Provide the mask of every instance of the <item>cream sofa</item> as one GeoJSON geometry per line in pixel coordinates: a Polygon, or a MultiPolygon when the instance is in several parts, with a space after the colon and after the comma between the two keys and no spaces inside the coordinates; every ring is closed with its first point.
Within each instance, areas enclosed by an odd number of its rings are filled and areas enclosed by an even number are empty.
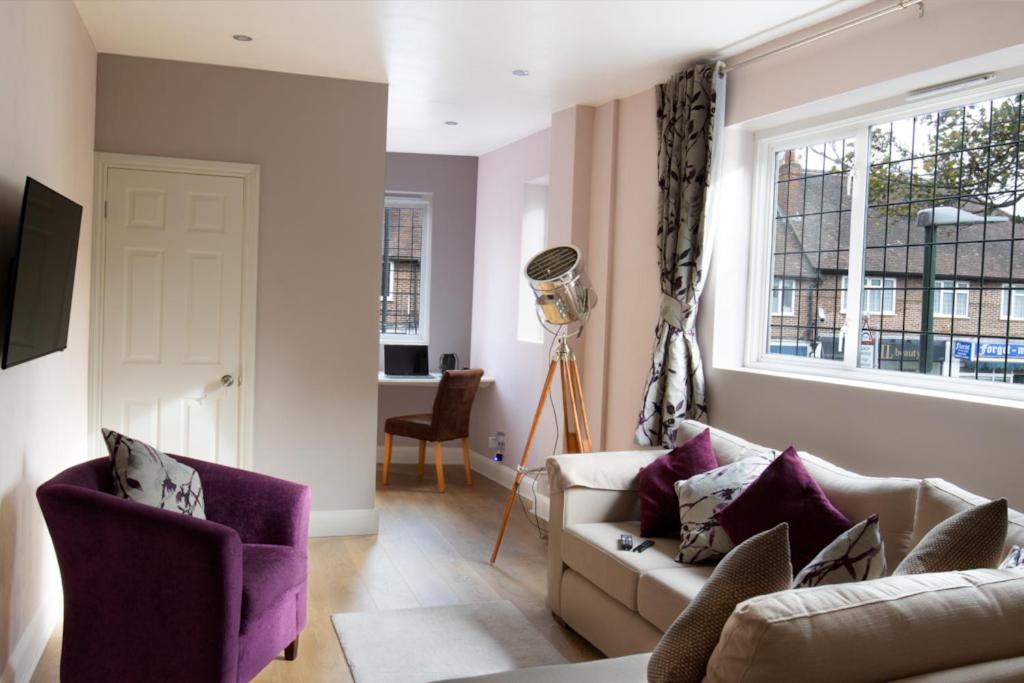
{"type": "MultiPolygon", "coordinates": [[[[877,581],[778,593],[742,603],[731,616],[708,668],[706,681],[834,680],[979,681],[1024,680],[1024,570],[980,570],[969,572],[886,578],[877,581]]],[[[547,463],[551,487],[548,562],[548,601],[554,615],[613,659],[587,663],[528,669],[472,679],[478,683],[539,683],[543,681],[642,683],[648,655],[669,625],[700,590],[713,568],[676,564],[677,538],[656,539],[655,546],[641,554],[617,551],[616,541],[623,532],[640,538],[637,472],[664,451],[630,451],[551,457],[547,463]]],[[[833,503],[854,522],[879,513],[888,567],[892,569],[930,528],[950,515],[985,500],[940,479],[878,478],[859,475],[802,452],[803,462],[833,503]]],[[[713,428],[712,441],[720,463],[725,464],[768,449],[713,428]]],[[[1024,516],[1011,510],[1007,544],[1024,545],[1024,516]]],[[[681,426],[680,441],[694,436],[706,426],[691,421],[681,426]]]]}

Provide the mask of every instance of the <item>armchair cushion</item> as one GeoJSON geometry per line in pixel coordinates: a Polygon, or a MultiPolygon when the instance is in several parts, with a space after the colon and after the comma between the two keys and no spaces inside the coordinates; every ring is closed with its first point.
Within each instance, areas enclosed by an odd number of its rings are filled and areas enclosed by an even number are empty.
{"type": "Polygon", "coordinates": [[[102,435],[112,462],[114,491],[118,496],[145,504],[182,513],[188,516],[205,519],[205,503],[201,479],[196,470],[172,458],[146,443],[108,429],[102,429],[102,435]]]}
{"type": "Polygon", "coordinates": [[[242,633],[247,632],[247,627],[258,617],[277,602],[284,593],[302,584],[307,578],[307,559],[304,553],[287,546],[263,544],[242,544],[242,591],[240,628],[242,633]]]}

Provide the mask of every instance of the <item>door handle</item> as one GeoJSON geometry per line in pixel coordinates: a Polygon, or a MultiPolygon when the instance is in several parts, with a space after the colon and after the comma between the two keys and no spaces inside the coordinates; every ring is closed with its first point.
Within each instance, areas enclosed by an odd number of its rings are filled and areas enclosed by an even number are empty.
{"type": "Polygon", "coordinates": [[[230,387],[235,384],[235,380],[233,376],[229,374],[224,374],[220,379],[221,384],[225,387],[230,387]]]}

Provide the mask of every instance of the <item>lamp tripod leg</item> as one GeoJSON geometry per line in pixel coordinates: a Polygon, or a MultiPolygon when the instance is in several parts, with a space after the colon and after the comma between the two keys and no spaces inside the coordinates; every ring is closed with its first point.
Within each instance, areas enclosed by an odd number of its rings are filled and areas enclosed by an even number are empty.
{"type": "Polygon", "coordinates": [[[528,463],[529,455],[545,406],[551,387],[558,359],[552,359],[541,394],[521,459],[509,497],[505,507],[499,530],[490,560],[491,565],[495,563],[520,486],[528,463]]]}

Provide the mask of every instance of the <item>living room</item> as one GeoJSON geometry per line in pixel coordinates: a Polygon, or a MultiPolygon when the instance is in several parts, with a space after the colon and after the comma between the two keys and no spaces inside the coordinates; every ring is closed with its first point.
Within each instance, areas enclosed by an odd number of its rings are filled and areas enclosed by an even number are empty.
{"type": "Polygon", "coordinates": [[[0,496],[0,680],[278,680],[429,681],[491,675],[483,680],[741,680],[800,678],[843,680],[1021,680],[1024,649],[991,633],[1019,625],[1024,576],[1003,566],[1021,540],[1024,355],[1024,168],[1020,150],[1024,57],[1020,0],[761,0],[658,2],[229,2],[13,1],[0,4],[0,222],[5,363],[0,375],[0,496]],[[751,458],[760,463],[735,493],[749,501],[780,467],[846,521],[806,558],[797,552],[806,521],[762,509],[744,534],[725,500],[704,523],[741,542],[686,561],[684,483],[751,458]],[[762,590],[729,603],[714,588],[755,544],[775,542],[787,523],[789,579],[854,529],[878,532],[869,579],[845,586],[762,590]],[[118,455],[148,445],[166,459],[181,457],[203,483],[206,520],[142,507],[119,481],[118,455]],[[911,612],[863,612],[877,637],[850,638],[877,668],[844,670],[801,655],[850,633],[848,623],[792,634],[779,612],[869,601],[875,590],[922,602],[911,612]],[[81,213],[52,308],[31,301],[29,215],[42,198],[81,213]],[[577,274],[582,315],[554,320],[523,271],[537,254],[572,244],[577,274]],[[924,570],[947,523],[999,510],[1007,517],[989,558],[924,570]],[[723,616],[691,672],[664,674],[667,644],[699,609],[723,616]],[[53,309],[61,333],[42,351],[19,352],[18,315],[53,309]],[[480,371],[449,430],[428,420],[434,400],[468,368],[480,371]],[[646,534],[644,481],[666,468],[670,528],[646,534]],[[208,539],[224,573],[198,551],[190,565],[183,530],[208,539]],[[183,608],[151,607],[158,596],[175,604],[224,599],[200,620],[183,608]],[[392,373],[387,351],[429,363],[425,373],[392,373]],[[253,546],[290,546],[288,577],[269,554],[253,546]],[[655,543],[640,554],[617,546],[622,534],[655,543]],[[954,588],[978,593],[961,605],[938,595],[954,588]],[[255,566],[274,589],[254,599],[255,566]],[[673,480],[699,450],[711,460],[673,480]],[[87,502],[117,502],[99,517],[87,502]],[[767,645],[743,640],[763,626],[767,645]],[[961,641],[943,653],[926,644],[961,641]]]}

